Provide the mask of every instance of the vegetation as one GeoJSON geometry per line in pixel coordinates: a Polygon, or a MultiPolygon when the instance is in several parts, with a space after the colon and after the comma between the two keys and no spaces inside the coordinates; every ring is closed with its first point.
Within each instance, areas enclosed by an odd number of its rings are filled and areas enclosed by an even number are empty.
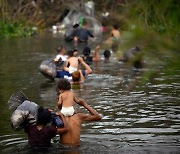
{"type": "Polygon", "coordinates": [[[128,40],[127,42],[121,45],[119,49],[123,51],[132,46],[139,46],[142,50],[145,57],[149,57],[148,62],[152,64],[153,68],[159,65],[159,63],[163,64],[165,67],[160,70],[157,69],[157,72],[152,72],[148,71],[144,76],[144,81],[153,77],[155,73],[164,72],[167,74],[175,75],[180,68],[179,54],[180,44],[179,46],[180,36],[180,30],[179,32],[180,25],[179,21],[180,17],[179,3],[178,0],[161,0],[141,1],[135,0],[133,1],[128,1],[126,5],[126,9],[122,9],[125,15],[122,16],[126,17],[127,31],[123,35],[123,40],[128,40]]]}
{"type": "Polygon", "coordinates": [[[11,22],[13,21],[4,20],[0,20],[0,36],[2,37],[6,37],[4,36],[8,37],[11,36],[9,37],[16,36],[14,37],[19,36],[29,36],[33,34],[35,32],[32,29],[32,27],[21,21],[11,22]]]}

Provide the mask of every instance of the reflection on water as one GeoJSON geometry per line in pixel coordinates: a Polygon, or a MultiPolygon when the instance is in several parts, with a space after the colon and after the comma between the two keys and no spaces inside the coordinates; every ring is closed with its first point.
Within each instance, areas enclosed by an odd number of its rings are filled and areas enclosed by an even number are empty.
{"type": "Polygon", "coordinates": [[[10,114],[7,107],[7,101],[12,93],[17,90],[21,90],[33,101],[41,105],[54,109],[57,101],[57,94],[55,90],[55,83],[47,79],[39,73],[38,67],[42,60],[52,57],[56,54],[54,48],[63,43],[60,36],[44,35],[31,38],[0,40],[1,49],[0,82],[0,96],[1,102],[0,106],[1,110],[0,115],[0,153],[31,153],[35,151],[37,153],[178,153],[180,149],[180,100],[179,96],[180,86],[179,77],[180,79],[180,69],[174,76],[161,73],[153,79],[144,85],[141,85],[142,77],[143,73],[151,69],[146,69],[139,71],[127,67],[123,64],[112,61],[108,63],[101,62],[92,64],[93,73],[86,78],[86,82],[81,86],[74,86],[73,89],[76,95],[83,98],[101,114],[103,118],[100,122],[86,123],[82,124],[81,146],[77,148],[64,147],[58,143],[58,136],[54,137],[52,147],[47,149],[30,149],[27,144],[27,135],[22,131],[12,131],[9,122],[10,114]]]}

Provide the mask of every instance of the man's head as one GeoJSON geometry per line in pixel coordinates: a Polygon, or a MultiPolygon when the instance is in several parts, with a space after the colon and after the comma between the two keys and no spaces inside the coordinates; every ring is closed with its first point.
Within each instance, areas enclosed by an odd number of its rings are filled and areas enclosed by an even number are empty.
{"type": "Polygon", "coordinates": [[[90,55],[91,51],[92,50],[88,47],[85,47],[83,50],[83,55],[88,56],[90,55]]]}
{"type": "Polygon", "coordinates": [[[86,28],[88,27],[88,24],[86,20],[84,20],[82,24],[83,27],[86,28]]]}
{"type": "Polygon", "coordinates": [[[57,53],[60,54],[58,53],[65,54],[65,48],[62,46],[60,46],[56,48],[57,53]]]}
{"type": "Polygon", "coordinates": [[[73,51],[73,55],[76,57],[78,54],[78,49],[74,49],[73,51]]]}
{"type": "Polygon", "coordinates": [[[51,113],[48,109],[44,109],[41,105],[38,110],[37,120],[37,124],[40,125],[47,125],[50,121],[51,123],[51,113]]]}
{"type": "Polygon", "coordinates": [[[78,71],[76,71],[72,73],[72,80],[75,82],[79,82],[80,80],[80,72],[78,71]]]}
{"type": "Polygon", "coordinates": [[[57,88],[60,90],[70,90],[71,89],[71,85],[70,82],[66,79],[64,79],[60,78],[58,82],[57,88]]]}
{"type": "Polygon", "coordinates": [[[113,26],[112,27],[117,30],[118,30],[119,26],[118,24],[113,24],[113,26]]]}
{"type": "Polygon", "coordinates": [[[69,57],[73,57],[74,55],[74,51],[71,50],[67,51],[68,58],[69,57]]]}
{"type": "Polygon", "coordinates": [[[104,53],[103,53],[105,58],[108,59],[110,58],[111,54],[112,53],[108,50],[105,50],[104,53]]]}

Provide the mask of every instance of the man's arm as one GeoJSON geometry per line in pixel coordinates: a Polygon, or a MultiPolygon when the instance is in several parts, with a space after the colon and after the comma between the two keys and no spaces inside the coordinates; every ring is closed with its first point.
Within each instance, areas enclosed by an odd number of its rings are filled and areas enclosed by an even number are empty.
{"type": "Polygon", "coordinates": [[[97,62],[101,61],[101,56],[100,58],[99,52],[100,46],[97,46],[95,49],[93,56],[93,59],[92,60],[97,62]]]}
{"type": "Polygon", "coordinates": [[[66,121],[63,115],[61,114],[63,113],[58,112],[58,114],[61,118],[64,124],[64,127],[60,128],[62,127],[58,127],[57,129],[57,133],[60,134],[64,133],[68,131],[69,131],[69,126],[66,121]]]}
{"type": "Polygon", "coordinates": [[[80,74],[80,83],[83,83],[84,81],[84,77],[82,73],[82,70],[79,70],[80,74]]]}
{"type": "Polygon", "coordinates": [[[101,120],[101,117],[98,112],[87,104],[83,99],[79,99],[75,98],[76,102],[77,103],[82,106],[84,106],[84,108],[85,108],[91,113],[89,114],[79,113],[80,117],[82,121],[97,121],[101,120]]]}
{"type": "Polygon", "coordinates": [[[78,57],[79,62],[82,64],[85,70],[86,74],[87,75],[93,72],[92,71],[92,70],[88,64],[86,64],[82,58],[83,57],[78,57]]]}
{"type": "Polygon", "coordinates": [[[68,67],[69,63],[68,59],[65,63],[64,68],[65,71],[69,72],[69,68],[68,67]]]}

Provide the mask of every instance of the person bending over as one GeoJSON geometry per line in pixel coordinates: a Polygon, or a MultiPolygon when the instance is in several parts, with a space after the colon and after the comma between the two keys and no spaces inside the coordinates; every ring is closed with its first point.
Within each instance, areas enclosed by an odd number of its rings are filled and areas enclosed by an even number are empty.
{"type": "Polygon", "coordinates": [[[80,69],[76,71],[71,74],[68,72],[63,70],[59,70],[58,69],[56,78],[60,78],[58,79],[63,78],[68,79],[68,80],[73,82],[71,82],[72,84],[77,83],[83,83],[84,81],[85,76],[87,76],[92,73],[92,70],[88,64],[84,61],[82,57],[78,57],[79,64],[80,64],[83,69],[80,69]],[[72,77],[75,76],[75,78],[72,77]]]}
{"type": "Polygon", "coordinates": [[[48,126],[46,125],[52,121],[52,116],[51,112],[47,109],[44,109],[44,108],[40,106],[38,110],[37,120],[37,124],[36,125],[32,125],[26,126],[25,131],[28,135],[28,144],[33,147],[43,147],[50,146],[51,140],[52,138],[56,136],[56,134],[61,134],[67,132],[69,128],[66,121],[61,113],[59,113],[59,115],[61,118],[64,124],[64,127],[58,127],[51,125],[52,126],[48,126]]]}

